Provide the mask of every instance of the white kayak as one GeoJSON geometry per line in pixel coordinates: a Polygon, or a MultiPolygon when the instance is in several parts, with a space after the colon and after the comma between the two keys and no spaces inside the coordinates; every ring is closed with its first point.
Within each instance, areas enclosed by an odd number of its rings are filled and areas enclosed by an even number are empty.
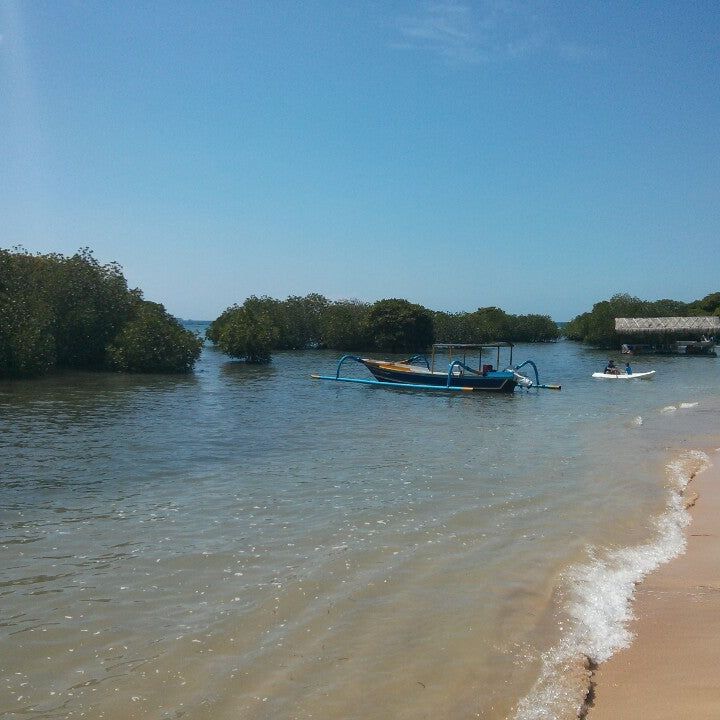
{"type": "Polygon", "coordinates": [[[651,371],[631,373],[622,372],[618,374],[614,374],[598,372],[592,374],[592,378],[611,379],[651,379],[654,375],[656,371],[652,370],[651,371]]]}

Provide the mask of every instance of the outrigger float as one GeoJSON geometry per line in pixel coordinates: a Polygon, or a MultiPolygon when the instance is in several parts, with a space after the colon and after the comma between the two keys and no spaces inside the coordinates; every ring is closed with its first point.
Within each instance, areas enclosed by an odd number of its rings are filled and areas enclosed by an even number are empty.
{"type": "Polygon", "coordinates": [[[524,388],[562,389],[560,385],[540,384],[537,366],[530,359],[517,366],[512,365],[513,342],[494,342],[481,344],[434,343],[430,360],[424,355],[416,355],[403,361],[369,359],[353,355],[344,355],[340,359],[334,376],[311,375],[312,379],[357,383],[361,384],[454,392],[486,391],[512,393],[518,385],[524,388]],[[341,376],[342,367],[348,360],[362,364],[371,372],[375,379],[367,379],[341,376]],[[500,348],[509,349],[509,361],[505,370],[500,370],[500,348]],[[496,364],[483,363],[483,350],[496,350],[496,364]],[[518,371],[527,365],[534,370],[535,381],[518,371]],[[477,357],[477,369],[468,364],[468,352],[477,357]],[[445,370],[439,368],[444,364],[440,357],[446,353],[449,360],[445,370]]]}

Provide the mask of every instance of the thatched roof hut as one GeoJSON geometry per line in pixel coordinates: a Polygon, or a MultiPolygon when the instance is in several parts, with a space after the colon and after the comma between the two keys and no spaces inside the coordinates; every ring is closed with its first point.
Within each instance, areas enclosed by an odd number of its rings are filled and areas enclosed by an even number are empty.
{"type": "Polygon", "coordinates": [[[707,316],[703,317],[669,317],[647,318],[615,318],[615,331],[619,334],[634,335],[641,334],[686,335],[686,336],[704,334],[720,335],[720,317],[714,316],[707,316]]]}

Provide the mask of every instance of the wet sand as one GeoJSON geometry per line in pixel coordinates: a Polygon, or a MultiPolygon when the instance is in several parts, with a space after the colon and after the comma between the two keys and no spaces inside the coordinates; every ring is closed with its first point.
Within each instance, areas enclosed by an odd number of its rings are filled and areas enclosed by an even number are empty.
{"type": "Polygon", "coordinates": [[[637,587],[632,630],[636,636],[632,646],[620,651],[592,674],[593,686],[587,716],[588,720],[619,720],[643,718],[650,720],[676,720],[681,717],[696,720],[717,720],[720,716],[720,451],[708,452],[713,465],[692,480],[685,493],[687,505],[691,505],[692,522],[686,531],[688,542],[686,553],[651,574],[637,587]]]}

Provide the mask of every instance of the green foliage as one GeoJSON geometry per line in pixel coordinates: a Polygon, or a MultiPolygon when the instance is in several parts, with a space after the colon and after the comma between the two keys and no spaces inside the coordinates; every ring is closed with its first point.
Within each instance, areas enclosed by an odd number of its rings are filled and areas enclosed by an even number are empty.
{"type": "Polygon", "coordinates": [[[54,313],[43,289],[44,260],[18,251],[14,253],[0,249],[0,376],[18,377],[41,375],[56,364],[55,339],[52,332],[54,313]]]}
{"type": "Polygon", "coordinates": [[[440,311],[436,311],[432,314],[435,339],[438,342],[445,342],[470,343],[474,342],[472,329],[468,320],[470,313],[449,313],[440,311]]]}
{"type": "Polygon", "coordinates": [[[684,302],[668,299],[663,299],[649,303],[648,311],[653,311],[652,317],[683,317],[689,314],[689,306],[684,302]]]}
{"type": "Polygon", "coordinates": [[[321,346],[341,350],[356,350],[363,349],[369,346],[369,340],[367,334],[369,305],[360,301],[348,300],[342,300],[328,304],[321,320],[321,346]]]}
{"type": "Polygon", "coordinates": [[[130,318],[135,295],[129,291],[120,267],[114,263],[102,265],[93,257],[91,251],[87,247],[71,257],[56,255],[47,256],[49,297],[54,310],[54,322],[53,333],[56,343],[57,365],[65,367],[104,368],[106,364],[105,351],[108,344],[130,318]]]}
{"type": "MultiPolygon", "coordinates": [[[[151,327],[150,316],[145,312],[141,292],[129,289],[120,267],[115,263],[100,265],[87,247],[70,257],[54,254],[32,254],[20,249],[0,251],[0,376],[17,377],[40,375],[55,367],[106,369],[111,367],[107,349],[132,320],[138,333],[144,319],[147,331],[151,327]]],[[[168,324],[169,317],[162,306],[156,306],[156,321],[153,326],[160,334],[158,339],[146,337],[161,348],[168,354],[163,363],[158,356],[153,363],[157,366],[190,368],[179,359],[191,347],[184,335],[160,329],[168,324]],[[172,344],[171,337],[178,343],[177,347],[172,344]]],[[[136,369],[130,359],[130,348],[118,340],[114,345],[113,368],[126,364],[128,369],[136,369]]],[[[139,359],[141,354],[136,348],[134,356],[139,359]]],[[[189,366],[198,358],[196,352],[189,366]]],[[[124,342],[130,342],[128,334],[124,342]]]]}
{"type": "Polygon", "coordinates": [[[710,315],[720,316],[720,292],[716,292],[707,295],[703,298],[692,303],[688,306],[691,315],[700,316],[712,316],[710,315]]]}
{"type": "Polygon", "coordinates": [[[177,320],[167,313],[163,305],[139,299],[133,307],[132,316],[108,347],[107,352],[110,367],[124,372],[175,373],[188,372],[192,369],[202,350],[202,340],[191,332],[183,328],[177,320]]]}
{"type": "Polygon", "coordinates": [[[496,307],[480,308],[470,315],[468,320],[473,337],[478,338],[472,342],[486,342],[491,341],[504,340],[510,337],[511,319],[504,311],[496,307]]]}
{"type": "Polygon", "coordinates": [[[582,342],[588,336],[589,330],[589,326],[591,315],[590,311],[577,316],[566,324],[564,330],[565,337],[570,340],[582,342]]]}
{"type": "Polygon", "coordinates": [[[269,362],[272,350],[299,350],[308,348],[329,347],[336,349],[360,349],[368,346],[366,321],[369,306],[358,301],[346,300],[331,302],[320,294],[310,294],[304,297],[292,296],[283,301],[265,297],[250,296],[241,306],[235,305],[226,309],[209,327],[206,336],[221,350],[232,357],[243,358],[250,363],[262,363],[269,362]]]}
{"type": "Polygon", "coordinates": [[[235,305],[229,308],[211,324],[206,335],[219,349],[234,357],[244,358],[250,362],[268,362],[273,350],[294,350],[310,348],[327,348],[358,351],[370,349],[394,352],[414,352],[428,348],[435,339],[442,342],[479,342],[497,340],[514,340],[530,342],[544,342],[558,339],[560,332],[558,327],[548,316],[534,315],[514,316],[494,307],[481,308],[472,313],[432,312],[421,306],[402,299],[381,300],[371,305],[355,300],[330,301],[318,294],[311,294],[304,297],[292,296],[283,301],[270,298],[250,296],[242,306],[235,305]]]}
{"type": "Polygon", "coordinates": [[[530,314],[526,315],[512,316],[510,335],[513,341],[535,343],[553,341],[559,339],[561,332],[557,324],[547,315],[530,314]]]}
{"type": "Polygon", "coordinates": [[[367,321],[368,335],[372,344],[376,349],[394,352],[414,352],[427,349],[434,341],[433,323],[431,313],[422,306],[401,299],[386,299],[375,302],[369,310],[367,321]]]}
{"type": "MultiPolygon", "coordinates": [[[[310,294],[304,297],[290,296],[283,302],[266,296],[251,296],[241,305],[247,314],[229,312],[239,306],[228,308],[218,320],[227,314],[226,319],[232,319],[233,323],[243,328],[242,339],[239,334],[233,342],[240,343],[234,350],[245,347],[246,342],[263,348],[269,341],[271,350],[300,350],[310,347],[318,347],[323,345],[324,323],[330,302],[320,294],[310,294]],[[260,335],[255,337],[256,330],[260,335]]],[[[245,353],[232,351],[231,355],[238,357],[246,357],[245,353]]],[[[208,337],[212,340],[218,329],[209,331],[208,337]]],[[[264,351],[257,353],[257,359],[270,352],[264,351]]],[[[258,359],[251,362],[266,362],[258,359]]],[[[224,319],[217,327],[223,324],[224,319]]]]}
{"type": "Polygon", "coordinates": [[[249,298],[242,306],[234,305],[227,309],[209,326],[206,335],[221,351],[230,356],[244,359],[249,363],[266,363],[270,361],[271,352],[280,336],[272,314],[273,308],[270,304],[256,298],[249,298]]]}
{"type": "Polygon", "coordinates": [[[495,307],[479,308],[475,313],[456,313],[452,314],[439,312],[432,313],[436,340],[442,342],[478,343],[499,340],[507,340],[523,342],[546,342],[556,340],[561,336],[558,326],[549,316],[537,315],[510,315],[495,307]]]}
{"type": "Polygon", "coordinates": [[[316,347],[323,344],[323,319],[328,309],[330,302],[320,294],[310,294],[304,297],[296,296],[289,297],[282,303],[275,301],[277,305],[275,309],[274,319],[278,334],[276,349],[289,350],[300,350],[310,347],[316,347]]]}

